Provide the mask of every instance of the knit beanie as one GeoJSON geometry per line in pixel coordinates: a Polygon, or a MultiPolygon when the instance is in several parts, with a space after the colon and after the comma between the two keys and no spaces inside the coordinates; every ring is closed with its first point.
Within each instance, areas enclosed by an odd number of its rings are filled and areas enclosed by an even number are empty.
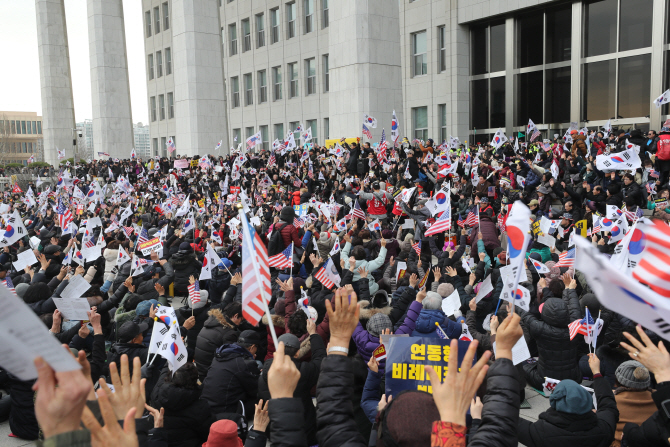
{"type": "Polygon", "coordinates": [[[443,298],[445,298],[449,296],[454,292],[454,288],[452,284],[448,283],[442,283],[438,286],[437,291],[437,293],[443,298]]]}
{"type": "Polygon", "coordinates": [[[392,329],[393,325],[389,317],[382,313],[377,313],[370,318],[367,323],[366,328],[369,333],[374,337],[378,337],[386,329],[392,329]]]}
{"type": "Polygon", "coordinates": [[[275,304],[274,309],[276,315],[283,316],[285,315],[285,299],[278,299],[275,304]]]}
{"type": "Polygon", "coordinates": [[[637,361],[633,360],[628,360],[619,365],[615,372],[616,380],[624,387],[636,389],[647,389],[650,385],[650,377],[648,369],[644,365],[637,361]]]}
{"type": "Polygon", "coordinates": [[[583,387],[572,380],[568,379],[560,382],[553,391],[550,397],[550,406],[556,410],[565,413],[581,415],[590,412],[593,407],[593,400],[591,395],[583,387]]]}
{"type": "Polygon", "coordinates": [[[388,406],[386,417],[386,423],[389,433],[396,445],[400,447],[413,446],[424,446],[430,444],[432,428],[432,421],[439,420],[440,415],[438,410],[431,395],[427,393],[418,391],[405,391],[394,397],[393,403],[388,406]]]}

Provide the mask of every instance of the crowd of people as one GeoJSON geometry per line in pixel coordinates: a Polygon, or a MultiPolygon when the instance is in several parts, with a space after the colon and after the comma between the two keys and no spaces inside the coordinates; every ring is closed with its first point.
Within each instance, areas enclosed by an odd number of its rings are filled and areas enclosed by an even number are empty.
{"type": "Polygon", "coordinates": [[[58,185],[9,185],[2,204],[5,234],[10,216],[20,214],[25,234],[1,248],[0,280],[28,306],[82,369],[57,373],[42,357],[35,359],[37,380],[22,381],[0,365],[0,421],[8,420],[13,436],[51,446],[295,446],[517,446],[650,446],[670,443],[670,359],[664,338],[600,303],[584,274],[574,268],[574,236],[585,235],[606,256],[614,255],[619,239],[599,224],[615,205],[632,223],[643,216],[669,223],[670,128],[660,132],[572,130],[562,138],[532,142],[531,135],[500,145],[466,145],[454,140],[438,146],[433,140],[382,144],[336,142],[327,148],[310,142],[289,150],[281,143],[270,152],[254,147],[228,155],[117,160],[112,158],[61,166],[58,185]],[[420,368],[425,386],[388,396],[389,358],[379,357],[380,345],[390,351],[392,336],[447,340],[445,365],[420,368]],[[248,321],[242,290],[250,272],[243,272],[243,225],[240,207],[272,258],[285,253],[287,262],[269,269],[272,283],[267,312],[256,326],[248,321]],[[501,299],[511,248],[505,223],[513,204],[528,206],[533,223],[522,285],[531,298],[525,309],[501,299]],[[179,367],[151,350],[161,309],[174,308],[186,357],[179,367]],[[69,321],[57,307],[62,292],[78,275],[91,285],[83,295],[90,306],[88,321],[69,321]],[[534,423],[519,417],[527,385],[548,395],[547,378],[553,379],[549,409],[534,423]],[[641,167],[628,171],[598,169],[596,157],[624,152],[631,143],[638,146],[641,167]],[[602,322],[595,349],[568,326],[590,314],[602,322]],[[19,254],[32,249],[38,262],[16,271],[19,254]],[[157,237],[159,249],[143,253],[140,245],[157,237]],[[530,357],[518,361],[515,346],[525,343],[530,357]],[[540,223],[549,220],[551,231],[539,231],[540,223]],[[445,311],[454,296],[457,309],[445,311]],[[212,266],[210,251],[221,260],[212,266]]]}

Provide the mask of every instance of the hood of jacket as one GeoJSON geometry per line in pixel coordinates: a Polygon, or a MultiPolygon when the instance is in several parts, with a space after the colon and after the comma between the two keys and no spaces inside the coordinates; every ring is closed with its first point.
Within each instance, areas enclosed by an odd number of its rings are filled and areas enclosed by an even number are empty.
{"type": "Polygon", "coordinates": [[[117,249],[105,249],[103,252],[103,256],[107,262],[112,262],[116,261],[118,256],[119,250],[117,249]]]}
{"type": "Polygon", "coordinates": [[[560,298],[552,298],[545,300],[542,312],[542,320],[551,326],[560,328],[564,328],[568,326],[570,322],[569,312],[567,304],[560,298]]]}
{"type": "Polygon", "coordinates": [[[233,359],[242,357],[254,360],[253,359],[253,355],[249,351],[242,347],[236,344],[227,344],[218,348],[215,354],[215,359],[221,361],[228,361],[233,359]]]}
{"type": "MultiPolygon", "coordinates": [[[[273,314],[271,317],[272,317],[272,322],[274,327],[279,327],[283,329],[285,326],[285,317],[280,315],[273,314]]],[[[264,314],[261,320],[263,324],[268,325],[268,321],[267,314],[264,314]]]]}
{"type": "Polygon", "coordinates": [[[170,259],[174,268],[180,268],[185,266],[195,261],[196,261],[195,254],[189,251],[184,251],[180,250],[173,255],[172,255],[170,259]]]}
{"type": "Polygon", "coordinates": [[[577,134],[574,138],[573,136],[573,140],[582,140],[580,141],[585,142],[587,137],[586,136],[581,134],[577,134]]]}
{"type": "Polygon", "coordinates": [[[178,387],[171,383],[164,382],[157,385],[158,390],[153,396],[153,404],[166,409],[167,410],[178,411],[182,411],[199,399],[201,395],[201,389],[187,389],[178,387]]]}
{"type": "Polygon", "coordinates": [[[227,319],[220,309],[216,308],[208,311],[209,318],[205,321],[204,326],[206,328],[213,328],[218,326],[222,326],[225,328],[237,328],[234,324],[227,319]]]}
{"type": "Polygon", "coordinates": [[[392,309],[389,305],[382,308],[378,308],[370,307],[370,301],[363,300],[359,301],[360,305],[360,319],[363,320],[370,319],[374,315],[380,313],[387,315],[390,315],[392,309]]]}
{"type": "Polygon", "coordinates": [[[415,330],[422,333],[430,333],[436,330],[436,322],[442,326],[446,316],[441,309],[430,310],[422,309],[416,321],[415,330]]]}

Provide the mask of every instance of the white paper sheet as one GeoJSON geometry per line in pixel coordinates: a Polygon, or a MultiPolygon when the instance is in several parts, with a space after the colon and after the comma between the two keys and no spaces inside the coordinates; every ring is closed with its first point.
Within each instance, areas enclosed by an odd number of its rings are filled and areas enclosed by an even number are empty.
{"type": "Polygon", "coordinates": [[[86,298],[52,298],[57,307],[61,312],[64,318],[69,320],[84,321],[88,320],[88,316],[87,312],[90,310],[90,306],[86,298]]]}
{"type": "Polygon", "coordinates": [[[551,247],[555,247],[556,240],[554,237],[547,235],[543,235],[538,237],[537,241],[540,243],[545,245],[551,248],[551,247]]]}
{"type": "Polygon", "coordinates": [[[38,262],[38,261],[34,254],[32,250],[27,250],[17,254],[17,261],[13,263],[14,266],[17,271],[22,271],[27,266],[33,265],[38,262]]]}
{"type": "Polygon", "coordinates": [[[413,219],[406,219],[406,220],[401,227],[403,229],[414,229],[415,224],[413,219]]]}
{"type": "Polygon", "coordinates": [[[61,298],[71,299],[74,298],[79,298],[91,287],[89,283],[80,275],[76,275],[70,279],[68,284],[62,292],[61,294],[61,298]]]}
{"type": "MultiPolygon", "coordinates": [[[[512,349],[512,357],[513,365],[516,365],[526,360],[531,357],[527,344],[523,335],[517,342],[512,349]]],[[[493,346],[494,354],[496,351],[496,344],[494,341],[493,346]]]]}
{"type": "Polygon", "coordinates": [[[494,290],[493,286],[492,285],[491,275],[489,275],[482,283],[478,292],[475,298],[476,303],[479,303],[483,298],[494,290]]]}
{"type": "Polygon", "coordinates": [[[42,356],[53,369],[58,372],[76,370],[81,367],[76,361],[60,344],[31,309],[24,304],[19,297],[12,293],[5,287],[0,285],[0,366],[22,380],[31,380],[37,378],[37,372],[33,363],[35,357],[42,356]]]}
{"type": "Polygon", "coordinates": [[[457,311],[461,308],[460,295],[456,289],[452,294],[442,300],[442,309],[447,316],[454,315],[456,311],[457,311]]]}

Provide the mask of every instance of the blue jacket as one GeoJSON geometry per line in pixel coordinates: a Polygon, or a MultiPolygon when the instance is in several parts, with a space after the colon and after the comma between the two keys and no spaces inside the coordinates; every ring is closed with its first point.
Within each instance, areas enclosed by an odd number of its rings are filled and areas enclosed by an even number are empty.
{"type": "Polygon", "coordinates": [[[460,337],[462,330],[462,325],[448,318],[441,309],[430,310],[422,309],[416,321],[415,328],[411,335],[411,336],[435,338],[439,338],[436,332],[436,327],[435,322],[439,323],[442,328],[450,339],[457,339],[460,337]]]}

